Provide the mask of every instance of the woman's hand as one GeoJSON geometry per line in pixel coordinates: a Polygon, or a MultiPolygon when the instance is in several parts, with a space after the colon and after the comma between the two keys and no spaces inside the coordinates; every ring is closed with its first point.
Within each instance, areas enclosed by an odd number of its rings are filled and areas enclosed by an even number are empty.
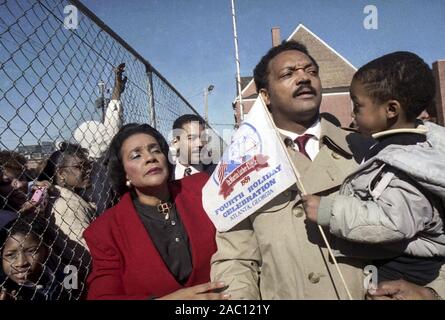
{"type": "Polygon", "coordinates": [[[24,203],[18,213],[28,213],[32,212],[39,213],[43,213],[48,203],[49,195],[55,191],[55,187],[47,181],[36,181],[33,185],[31,189],[31,193],[34,194],[40,188],[43,192],[39,201],[33,201],[33,199],[28,200],[24,203]]]}
{"type": "Polygon", "coordinates": [[[216,292],[225,288],[225,284],[222,282],[210,282],[187,288],[180,289],[172,293],[162,297],[158,300],[227,300],[230,298],[230,294],[216,292]]]}
{"type": "Polygon", "coordinates": [[[45,180],[41,181],[38,181],[34,182],[32,189],[34,191],[38,188],[46,188],[48,193],[53,193],[57,190],[56,189],[49,181],[45,180]]]}
{"type": "Polygon", "coordinates": [[[394,281],[386,281],[382,282],[378,285],[377,289],[368,291],[367,298],[373,300],[435,300],[438,298],[434,294],[433,290],[426,287],[424,287],[408,282],[404,280],[398,280],[394,281]]]}

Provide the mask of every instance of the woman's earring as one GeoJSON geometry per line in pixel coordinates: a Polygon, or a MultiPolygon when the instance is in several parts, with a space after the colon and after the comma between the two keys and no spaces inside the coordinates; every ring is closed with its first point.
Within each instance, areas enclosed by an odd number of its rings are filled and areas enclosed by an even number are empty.
{"type": "Polygon", "coordinates": [[[131,181],[129,180],[126,181],[126,186],[129,188],[131,188],[131,181]]]}

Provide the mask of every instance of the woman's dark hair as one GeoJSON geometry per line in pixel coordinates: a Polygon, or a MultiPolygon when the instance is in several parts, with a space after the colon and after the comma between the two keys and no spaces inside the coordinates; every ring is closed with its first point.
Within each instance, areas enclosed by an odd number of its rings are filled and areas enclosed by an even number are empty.
{"type": "MultiPolygon", "coordinates": [[[[16,152],[7,150],[2,150],[4,151],[0,151],[0,184],[4,185],[3,175],[5,170],[10,170],[14,177],[22,181],[28,181],[32,180],[29,175],[26,165],[27,161],[24,156],[16,152]]],[[[25,195],[20,191],[11,193],[11,189],[4,190],[2,187],[0,195],[0,209],[4,209],[7,208],[15,211],[19,210],[21,206],[25,200],[25,195]]]]}
{"type": "Polygon", "coordinates": [[[434,105],[435,87],[435,83],[433,73],[429,65],[414,53],[401,51],[387,54],[369,62],[360,68],[353,77],[353,81],[358,81],[364,86],[368,94],[373,100],[376,103],[382,104],[389,100],[397,100],[401,105],[405,113],[408,120],[413,120],[419,116],[422,111],[434,105]]]}
{"type": "Polygon", "coordinates": [[[25,157],[19,153],[12,151],[4,150],[0,152],[0,173],[5,169],[11,170],[16,176],[22,180],[29,180],[28,171],[26,165],[27,161],[25,157]]]}
{"type": "Polygon", "coordinates": [[[14,172],[18,172],[23,173],[26,168],[27,159],[22,155],[18,153],[13,151],[3,150],[4,151],[0,151],[0,163],[2,168],[13,170],[14,172]]]}
{"type": "Polygon", "coordinates": [[[169,159],[169,147],[165,139],[159,131],[147,124],[130,123],[122,127],[119,131],[113,138],[109,147],[108,154],[108,164],[109,168],[108,172],[114,191],[120,195],[122,195],[129,190],[126,184],[126,174],[124,170],[121,152],[121,148],[125,140],[136,134],[146,134],[152,136],[158,143],[162,152],[165,156],[168,164],[169,176],[172,172],[173,167],[169,159]]]}
{"type": "Polygon", "coordinates": [[[63,166],[67,158],[67,156],[78,157],[83,160],[88,160],[88,151],[79,145],[66,142],[61,142],[58,150],[52,153],[48,159],[42,171],[36,180],[42,181],[43,180],[47,180],[53,183],[55,182],[54,179],[56,175],[56,172],[59,167],[63,166]]]}

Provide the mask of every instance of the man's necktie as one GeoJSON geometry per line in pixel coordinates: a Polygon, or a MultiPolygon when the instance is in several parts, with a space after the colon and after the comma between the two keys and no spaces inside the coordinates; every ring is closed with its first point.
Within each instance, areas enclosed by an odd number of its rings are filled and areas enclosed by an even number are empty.
{"type": "Polygon", "coordinates": [[[300,153],[301,153],[307,157],[309,159],[311,159],[307,153],[305,149],[306,144],[313,135],[309,134],[304,134],[304,135],[297,137],[294,141],[297,145],[300,153]]]}
{"type": "Polygon", "coordinates": [[[192,171],[192,169],[190,168],[186,168],[184,171],[184,176],[190,176],[192,171]]]}

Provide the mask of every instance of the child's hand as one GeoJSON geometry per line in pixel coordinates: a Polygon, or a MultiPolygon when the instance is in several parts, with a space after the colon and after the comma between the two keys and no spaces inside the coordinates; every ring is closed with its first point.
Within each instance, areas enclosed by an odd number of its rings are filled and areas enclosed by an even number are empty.
{"type": "Polygon", "coordinates": [[[312,195],[303,195],[302,198],[303,204],[308,221],[309,220],[313,222],[317,222],[318,213],[318,209],[320,204],[320,199],[322,199],[318,196],[312,195]]]}

